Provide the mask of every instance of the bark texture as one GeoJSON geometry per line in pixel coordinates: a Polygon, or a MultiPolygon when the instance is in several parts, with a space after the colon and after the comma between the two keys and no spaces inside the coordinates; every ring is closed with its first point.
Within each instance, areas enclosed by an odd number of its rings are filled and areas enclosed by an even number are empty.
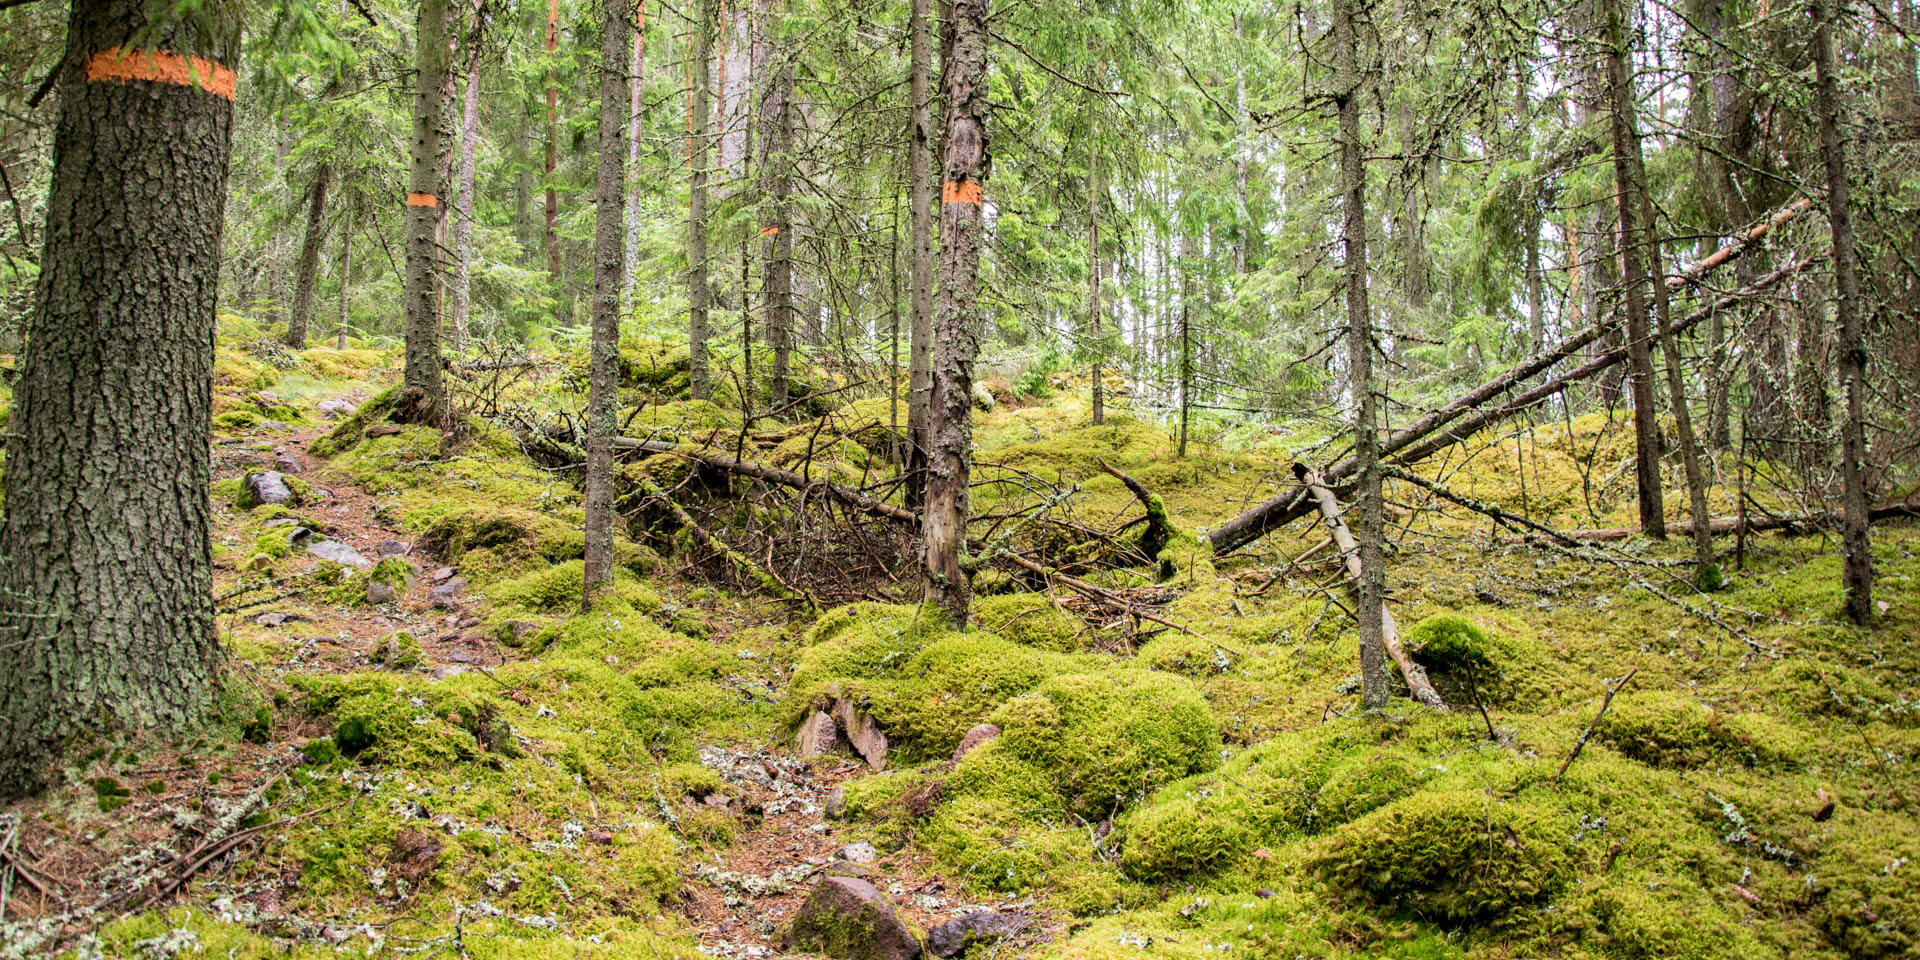
{"type": "Polygon", "coordinates": [[[984,226],[983,190],[991,168],[987,123],[992,109],[988,97],[988,0],[956,0],[952,12],[952,42],[948,62],[948,115],[941,211],[940,279],[930,376],[932,392],[928,421],[930,445],[925,484],[923,521],[925,601],[940,605],[956,627],[966,624],[970,602],[970,583],[962,562],[968,517],[971,442],[972,372],[978,348],[979,322],[976,313],[979,256],[984,226]]]}
{"type": "Polygon", "coordinates": [[[474,199],[479,128],[480,62],[479,30],[476,26],[468,67],[467,85],[465,90],[454,227],[455,237],[455,276],[449,310],[449,343],[456,352],[462,350],[468,332],[471,294],[471,273],[474,199]]]}
{"type": "Polygon", "coordinates": [[[1873,619],[1872,581],[1873,575],[1869,534],[1869,509],[1865,478],[1866,445],[1865,430],[1866,353],[1864,323],[1858,309],[1861,295],[1851,214],[1845,143],[1838,124],[1841,108],[1836,57],[1832,36],[1838,15],[1837,0],[1817,0],[1814,46],[1818,122],[1828,190],[1828,210],[1831,229],[1836,299],[1836,325],[1839,329],[1838,368],[1845,395],[1846,414],[1842,432],[1841,471],[1843,482],[1843,511],[1842,534],[1843,580],[1849,617],[1863,625],[1873,619]]]}
{"type": "Polygon", "coordinates": [[[930,73],[931,49],[929,0],[912,0],[910,19],[910,95],[912,99],[912,115],[909,133],[909,166],[911,178],[909,388],[906,498],[916,505],[923,490],[922,477],[929,447],[927,428],[931,394],[930,369],[935,261],[931,235],[935,192],[930,151],[933,137],[930,73]]]}
{"type": "Polygon", "coordinates": [[[1653,537],[1665,537],[1664,497],[1660,473],[1660,441],[1655,401],[1647,306],[1646,249],[1638,245],[1645,235],[1640,227],[1639,204],[1635,202],[1634,158],[1641,151],[1634,116],[1636,108],[1628,64],[1626,10],[1621,0],[1612,0],[1606,15],[1608,46],[1605,65],[1620,247],[1625,270],[1625,322],[1636,447],[1635,472],[1639,518],[1642,531],[1653,537]]]}
{"type": "Polygon", "coordinates": [[[600,588],[612,582],[614,574],[614,517],[615,469],[613,439],[617,435],[618,387],[617,373],[625,243],[626,162],[629,145],[627,119],[629,85],[626,73],[632,54],[632,25],[627,16],[627,0],[603,0],[598,164],[596,182],[596,221],[584,501],[585,517],[585,545],[582,607],[589,610],[600,588]]]}
{"type": "Polygon", "coordinates": [[[287,343],[291,348],[302,349],[306,346],[308,320],[310,315],[322,244],[325,238],[326,224],[324,216],[327,195],[331,179],[331,168],[327,163],[320,163],[310,186],[308,216],[296,281],[295,297],[288,324],[287,343]]]}
{"type": "Polygon", "coordinates": [[[707,399],[710,393],[708,352],[709,298],[707,218],[708,166],[712,136],[711,109],[711,45],[715,14],[714,0],[699,0],[694,8],[693,47],[690,57],[691,80],[689,114],[689,143],[690,187],[687,240],[689,315],[690,392],[692,399],[707,399]]]}
{"type": "Polygon", "coordinates": [[[0,642],[9,667],[0,673],[0,796],[15,797],[44,786],[71,738],[94,730],[172,728],[197,724],[214,696],[221,666],[211,596],[209,431],[216,297],[239,36],[237,7],[216,3],[196,22],[150,25],[140,0],[77,0],[70,9],[66,52],[58,76],[60,107],[35,309],[14,397],[5,474],[6,512],[0,527],[0,642]],[[157,57],[194,57],[213,69],[183,83],[160,78],[157,57]],[[131,57],[98,56],[137,43],[131,57]]]}
{"type": "Polygon", "coordinates": [[[403,397],[398,413],[405,420],[436,424],[446,415],[440,337],[440,322],[436,285],[439,263],[436,235],[442,191],[439,179],[439,130],[442,124],[443,86],[448,69],[449,54],[447,40],[448,0],[421,0],[415,41],[417,70],[411,151],[411,169],[407,213],[405,259],[405,364],[403,397]]]}
{"type": "Polygon", "coordinates": [[[558,0],[549,0],[546,36],[548,82],[546,92],[548,113],[545,143],[544,177],[545,181],[545,215],[543,241],[548,260],[549,281],[554,291],[557,318],[564,319],[562,266],[557,230],[558,204],[555,177],[558,159],[558,95],[556,70],[558,43],[558,0]]]}
{"type": "MultiPolygon", "coordinates": [[[[632,38],[628,95],[628,141],[627,170],[630,178],[637,178],[643,147],[644,64],[645,0],[635,0],[635,21],[632,38]]],[[[637,291],[637,272],[642,229],[641,208],[643,194],[642,185],[635,179],[629,179],[626,202],[626,233],[623,256],[623,303],[632,305],[637,291]]]]}
{"type": "MultiPolygon", "coordinates": [[[[777,410],[788,404],[794,324],[792,285],[792,233],[788,198],[791,192],[792,96],[796,70],[783,51],[780,59],[789,61],[771,69],[772,76],[765,78],[759,112],[761,152],[760,173],[766,208],[761,234],[762,283],[765,333],[771,358],[768,380],[770,408],[777,410]]],[[[768,16],[774,12],[770,3],[768,16]]]]}

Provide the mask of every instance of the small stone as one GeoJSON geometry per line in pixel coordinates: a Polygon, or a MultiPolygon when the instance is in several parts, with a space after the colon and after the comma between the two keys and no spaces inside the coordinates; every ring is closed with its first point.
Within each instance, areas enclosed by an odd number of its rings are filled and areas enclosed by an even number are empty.
{"type": "Polygon", "coordinates": [[[368,583],[366,595],[368,602],[377,606],[397,602],[398,596],[393,587],[383,581],[373,580],[368,583]]]}
{"type": "Polygon", "coordinates": [[[914,960],[922,954],[920,944],[892,904],[868,881],[849,877],[828,877],[819,883],[798,909],[782,940],[785,950],[818,952],[837,960],[914,960]]]}
{"type": "Polygon", "coordinates": [[[710,793],[701,799],[705,805],[711,807],[725,809],[732,801],[733,797],[718,793],[710,793]]]}
{"type": "Polygon", "coordinates": [[[837,748],[840,742],[838,725],[830,715],[817,710],[811,712],[801,724],[797,733],[798,757],[806,759],[832,752],[837,748]]]}
{"type": "Polygon", "coordinates": [[[879,872],[876,867],[870,864],[856,863],[840,860],[833,860],[826,864],[822,870],[823,874],[830,877],[874,878],[879,872]]]}
{"type": "Polygon", "coordinates": [[[374,564],[344,542],[329,539],[309,543],[305,549],[308,553],[321,559],[358,568],[370,568],[374,564]]]}
{"type": "Polygon", "coordinates": [[[410,546],[406,543],[393,540],[387,540],[379,544],[375,551],[382,557],[397,556],[405,556],[410,550],[410,546]]]}
{"type": "Polygon", "coordinates": [[[448,651],[447,658],[450,662],[459,663],[472,663],[476,662],[475,658],[470,652],[463,648],[456,647],[448,651]]]}
{"type": "Polygon", "coordinates": [[[952,762],[957,763],[967,754],[980,745],[1000,735],[1002,731],[1000,727],[991,723],[981,723],[969,729],[952,755],[952,762]]]}
{"type": "Polygon", "coordinates": [[[263,420],[258,425],[258,430],[263,432],[282,433],[290,431],[292,428],[289,424],[275,420],[263,420]]]}
{"type": "Polygon", "coordinates": [[[989,911],[983,911],[962,916],[935,927],[928,932],[927,951],[935,957],[950,958],[958,956],[974,943],[993,942],[1014,936],[1024,931],[1032,923],[1032,918],[1024,915],[989,911]]]}
{"type": "Polygon", "coordinates": [[[845,861],[853,863],[871,863],[877,859],[877,850],[869,843],[863,841],[846,845],[838,852],[838,856],[845,861]]]}
{"type": "Polygon", "coordinates": [[[444,582],[454,577],[456,571],[451,567],[442,567],[436,569],[432,575],[432,579],[437,583],[444,582]]]}
{"type": "Polygon", "coordinates": [[[443,607],[451,607],[466,592],[467,582],[464,578],[457,577],[439,584],[431,590],[431,599],[435,605],[443,607]]]}
{"type": "Polygon", "coordinates": [[[275,459],[275,469],[284,474],[296,474],[304,472],[304,468],[298,460],[289,455],[281,455],[275,459]]]}
{"type": "Polygon", "coordinates": [[[239,505],[247,510],[263,504],[285,504],[291,502],[294,497],[292,490],[285,482],[282,474],[274,470],[247,474],[243,484],[243,490],[239,505]]]}
{"type": "Polygon", "coordinates": [[[846,791],[844,785],[836,785],[828,794],[823,803],[824,815],[830,819],[837,819],[844,813],[846,805],[846,791]]]}
{"type": "Polygon", "coordinates": [[[878,724],[871,715],[848,699],[836,700],[833,714],[846,738],[860,756],[865,759],[872,770],[879,771],[885,769],[888,740],[878,724]]]}
{"type": "Polygon", "coordinates": [[[468,667],[456,664],[446,664],[435,667],[430,676],[436,680],[444,680],[467,672],[468,667]]]}
{"type": "Polygon", "coordinates": [[[608,831],[595,829],[588,832],[585,837],[588,841],[596,844],[609,845],[613,843],[614,839],[614,835],[608,831]]]}
{"type": "Polygon", "coordinates": [[[377,424],[367,428],[364,435],[369,438],[376,438],[396,435],[402,432],[402,428],[394,424],[377,424]]]}
{"type": "Polygon", "coordinates": [[[329,419],[335,419],[352,414],[356,408],[352,402],[339,399],[327,399],[319,402],[317,408],[322,415],[329,419]]]}

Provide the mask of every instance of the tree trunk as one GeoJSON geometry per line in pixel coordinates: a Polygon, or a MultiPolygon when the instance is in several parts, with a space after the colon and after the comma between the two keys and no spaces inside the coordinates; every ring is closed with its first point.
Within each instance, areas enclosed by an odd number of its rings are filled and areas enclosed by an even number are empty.
{"type": "Polygon", "coordinates": [[[549,0],[546,36],[547,66],[547,125],[545,141],[544,175],[545,197],[544,245],[548,260],[549,283],[553,289],[556,319],[562,321],[566,319],[560,249],[557,233],[558,202],[555,180],[558,157],[557,86],[558,0],[549,0]]]}
{"type": "Polygon", "coordinates": [[[463,349],[468,330],[471,293],[471,272],[474,198],[479,126],[479,79],[480,55],[479,30],[475,27],[465,93],[455,213],[455,280],[451,296],[449,334],[450,347],[457,353],[463,349]]]}
{"type": "MultiPolygon", "coordinates": [[[[1088,102],[1088,161],[1089,165],[1088,210],[1088,255],[1089,267],[1088,290],[1088,330],[1095,352],[1091,370],[1091,420],[1094,425],[1104,424],[1105,400],[1103,360],[1104,351],[1101,295],[1100,284],[1101,260],[1099,249],[1099,203],[1102,187],[1098,169],[1097,101],[1089,93],[1088,102]]],[[[1181,447],[1184,452],[1184,421],[1181,447]]]]}
{"type": "Polygon", "coordinates": [[[761,186],[767,206],[761,234],[763,323],[771,360],[768,380],[771,409],[780,409],[788,403],[794,326],[792,298],[792,236],[788,205],[791,183],[792,94],[796,69],[783,50],[782,59],[789,61],[773,69],[765,80],[758,112],[761,143],[761,186]]]}
{"type": "Polygon", "coordinates": [[[631,310],[637,297],[639,247],[641,242],[643,185],[638,179],[643,147],[645,0],[635,0],[635,23],[632,35],[628,97],[628,140],[627,171],[629,182],[627,187],[625,216],[626,232],[623,251],[623,303],[631,310]]]}
{"type": "Polygon", "coordinates": [[[627,15],[629,0],[603,0],[598,163],[596,185],[595,273],[590,353],[584,502],[585,538],[582,610],[590,610],[600,589],[614,580],[614,498],[616,483],[613,441],[618,432],[618,368],[625,231],[624,217],[627,185],[625,165],[629,147],[627,117],[631,87],[625,74],[632,56],[632,24],[627,15]]]}
{"type": "Polygon", "coordinates": [[[1178,364],[1178,443],[1177,456],[1183,460],[1187,454],[1192,385],[1191,292],[1192,249],[1190,236],[1181,239],[1182,255],[1179,269],[1180,283],[1180,301],[1177,336],[1178,364]]]}
{"type": "Polygon", "coordinates": [[[935,190],[930,158],[933,127],[929,73],[931,56],[929,0],[912,0],[910,19],[910,95],[912,99],[909,138],[909,166],[911,179],[909,372],[908,437],[905,492],[909,506],[918,506],[924,483],[923,474],[930,446],[928,430],[931,391],[930,372],[935,261],[930,233],[935,190]]]}
{"type": "Polygon", "coordinates": [[[710,391],[707,343],[708,335],[709,283],[707,257],[707,168],[711,135],[711,43],[715,13],[714,0],[697,0],[694,9],[695,22],[691,25],[693,45],[689,61],[691,72],[689,115],[689,145],[690,187],[687,252],[688,262],[690,393],[692,399],[708,399],[710,391]]]}
{"type": "Polygon", "coordinates": [[[941,211],[940,283],[930,372],[932,392],[928,423],[931,446],[925,485],[923,520],[925,600],[943,608],[956,628],[965,628],[970,600],[970,583],[962,563],[968,518],[971,444],[972,367],[978,349],[979,323],[976,313],[979,256],[984,225],[983,189],[991,168],[987,123],[992,108],[988,98],[988,0],[954,0],[951,21],[952,37],[947,70],[948,118],[941,211]]]}
{"type": "Polygon", "coordinates": [[[1645,251],[1639,221],[1639,205],[1635,199],[1632,159],[1640,150],[1634,115],[1636,109],[1628,63],[1626,11],[1621,0],[1608,0],[1605,70],[1619,229],[1618,238],[1624,269],[1625,329],[1636,447],[1635,472],[1640,527],[1649,537],[1665,537],[1664,505],[1660,469],[1660,445],[1648,325],[1645,251]]]}
{"type": "Polygon", "coordinates": [[[1359,483],[1354,499],[1357,510],[1352,528],[1358,546],[1357,615],[1364,705],[1369,710],[1385,709],[1390,697],[1385,662],[1384,518],[1379,436],[1372,373],[1373,337],[1367,288],[1366,185],[1358,103],[1363,90],[1353,0],[1333,0],[1330,42],[1333,46],[1343,221],[1343,272],[1347,321],[1348,370],[1354,415],[1355,462],[1359,483]]]}
{"type": "Polygon", "coordinates": [[[350,317],[351,252],[351,239],[354,227],[353,208],[349,206],[343,218],[341,253],[339,271],[338,318],[336,332],[336,349],[345,350],[350,317]]]}
{"type": "Polygon", "coordinates": [[[1864,326],[1859,307],[1861,296],[1851,215],[1845,144],[1838,124],[1841,110],[1837,63],[1832,36],[1838,16],[1837,0],[1817,0],[1814,45],[1817,87],[1816,107],[1827,182],[1835,283],[1838,368],[1845,395],[1846,412],[1842,432],[1841,469],[1844,489],[1842,535],[1843,576],[1848,614],[1857,624],[1868,624],[1874,617],[1872,590],[1873,571],[1869,537],[1868,497],[1864,473],[1867,454],[1865,431],[1866,352],[1864,326]]]}
{"type": "Polygon", "coordinates": [[[43,787],[60,770],[59,755],[73,737],[95,732],[197,726],[216,693],[221,661],[212,597],[208,450],[216,299],[239,40],[237,8],[217,3],[201,18],[149,24],[146,4],[130,0],[77,0],[71,6],[65,56],[57,74],[59,108],[32,325],[16,384],[6,453],[4,521],[0,521],[0,642],[9,666],[0,673],[0,797],[13,798],[43,787]]]}
{"type": "Polygon", "coordinates": [[[308,217],[298,269],[294,302],[288,321],[287,345],[295,349],[304,349],[306,345],[308,321],[310,315],[321,250],[326,231],[325,207],[331,176],[330,165],[323,162],[317,168],[310,187],[308,217]]]}
{"type": "Polygon", "coordinates": [[[442,121],[442,88],[448,68],[447,28],[448,0],[421,0],[415,42],[417,71],[405,257],[405,366],[403,400],[398,412],[403,420],[421,423],[438,423],[446,416],[436,283],[439,263],[435,236],[441,202],[438,162],[439,131],[442,121]]]}

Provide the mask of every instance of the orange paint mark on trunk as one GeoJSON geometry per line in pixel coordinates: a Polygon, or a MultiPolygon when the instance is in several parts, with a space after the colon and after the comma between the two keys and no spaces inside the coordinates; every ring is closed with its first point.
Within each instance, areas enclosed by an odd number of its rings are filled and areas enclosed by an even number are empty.
{"type": "Polygon", "coordinates": [[[776,234],[780,231],[778,226],[768,226],[761,231],[761,236],[771,236],[776,234]]]}
{"type": "Polygon", "coordinates": [[[942,189],[942,203],[957,203],[978,205],[982,203],[983,190],[980,184],[972,181],[950,181],[944,183],[942,189]]]}
{"type": "Polygon", "coordinates": [[[408,193],[407,198],[407,206],[433,208],[438,207],[438,200],[436,196],[430,193],[408,193]]]}
{"type": "Polygon", "coordinates": [[[86,78],[89,83],[109,81],[122,82],[141,80],[184,86],[196,86],[230,101],[235,99],[237,75],[231,68],[205,58],[182,55],[163,50],[141,50],[123,51],[119,46],[90,55],[86,64],[86,78]]]}

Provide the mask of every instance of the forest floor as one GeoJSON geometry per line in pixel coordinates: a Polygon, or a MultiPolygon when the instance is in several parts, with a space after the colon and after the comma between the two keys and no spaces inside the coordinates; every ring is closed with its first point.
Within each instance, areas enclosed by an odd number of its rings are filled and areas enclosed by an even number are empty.
{"type": "MultiPolygon", "coordinates": [[[[248,352],[229,328],[216,407],[216,587],[233,679],[203,731],[83,746],[66,783],[0,817],[0,957],[334,956],[756,958],[791,955],[781,935],[823,876],[869,878],[917,934],[979,910],[1030,918],[1014,940],[976,945],[971,955],[1100,960],[1137,957],[1909,957],[1920,944],[1920,802],[1908,775],[1920,756],[1920,533],[1899,522],[1875,529],[1883,621],[1867,631],[1838,622],[1838,548],[1823,536],[1753,536],[1712,595],[1685,586],[1684,543],[1635,540],[1574,555],[1542,548],[1411,490],[1398,490],[1393,610],[1415,654],[1458,710],[1361,712],[1338,572],[1305,522],[1236,558],[1212,558],[1179,536],[1153,566],[1073,566],[1177,629],[1111,611],[1047,582],[983,570],[971,630],[953,630],[906,604],[868,602],[806,610],[772,596],[673,524],[636,507],[612,597],[579,613],[579,499],[568,466],[534,461],[500,429],[477,422],[461,438],[383,424],[370,401],[395,372],[388,351],[248,352]],[[858,709],[892,742],[883,773],[847,751],[799,758],[794,729],[814,709],[858,709]],[[293,502],[246,505],[243,480],[289,459],[293,502]],[[1005,732],[954,762],[961,735],[987,721],[1005,732]],[[374,567],[319,560],[307,544],[346,545],[374,567]],[[321,401],[360,404],[362,417],[330,419],[321,401]]],[[[986,477],[975,508],[1011,512],[1069,489],[1050,521],[1020,532],[1035,554],[1069,558],[1119,542],[1141,507],[1102,462],[1142,480],[1181,530],[1209,526],[1270,494],[1291,454],[1319,442],[1308,432],[1223,428],[1177,459],[1163,431],[1127,417],[1088,427],[1071,377],[1057,377],[1058,396],[1015,397],[998,381],[976,432],[986,477]]],[[[1456,490],[1566,529],[1627,524],[1630,438],[1620,424],[1593,418],[1489,439],[1428,469],[1456,490]]],[[[875,467],[857,438],[888,406],[870,397],[756,437],[747,457],[858,483],[875,467]]],[[[910,599],[910,589],[867,575],[834,526],[800,525],[789,541],[739,534],[787,582],[849,598],[910,599]]],[[[655,479],[710,525],[790,523],[798,511],[764,490],[750,512],[666,454],[626,466],[628,480],[655,479]]],[[[655,437],[727,423],[731,410],[656,397],[628,422],[655,437]]],[[[568,380],[516,386],[520,405],[576,406],[568,380]]],[[[1756,492],[1785,511],[1784,485],[1756,492]]]]}

